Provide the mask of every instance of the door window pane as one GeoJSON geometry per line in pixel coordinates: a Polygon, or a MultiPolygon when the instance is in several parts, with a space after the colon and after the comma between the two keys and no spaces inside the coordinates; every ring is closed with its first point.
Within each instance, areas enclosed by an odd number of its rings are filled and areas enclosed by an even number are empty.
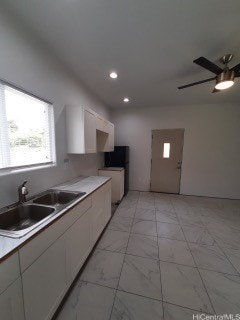
{"type": "Polygon", "coordinates": [[[170,156],[170,143],[164,143],[163,154],[163,158],[169,158],[170,156]]]}

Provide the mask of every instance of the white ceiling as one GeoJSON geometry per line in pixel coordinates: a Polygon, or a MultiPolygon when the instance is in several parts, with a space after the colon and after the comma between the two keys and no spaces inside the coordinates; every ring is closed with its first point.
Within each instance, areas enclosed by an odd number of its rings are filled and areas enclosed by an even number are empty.
{"type": "Polygon", "coordinates": [[[114,107],[123,107],[122,97],[127,96],[132,100],[127,106],[148,107],[170,105],[197,104],[227,102],[239,102],[240,94],[240,80],[236,79],[236,85],[224,92],[213,94],[211,92],[214,86],[213,82],[200,85],[179,91],[178,86],[197,81],[214,76],[215,75],[192,63],[193,59],[203,56],[216,63],[221,56],[227,53],[234,53],[234,58],[231,65],[233,66],[240,62],[240,40],[239,36],[240,26],[240,0],[84,0],[23,0],[19,1],[11,0],[4,0],[5,4],[19,16],[39,37],[43,39],[59,58],[74,71],[83,82],[109,106],[114,107]],[[108,79],[108,72],[115,69],[119,74],[119,78],[115,81],[108,79]]]}

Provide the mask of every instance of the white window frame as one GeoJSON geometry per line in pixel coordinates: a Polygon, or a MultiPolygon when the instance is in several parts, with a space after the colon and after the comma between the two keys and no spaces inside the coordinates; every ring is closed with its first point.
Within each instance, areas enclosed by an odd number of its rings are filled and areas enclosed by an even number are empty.
{"type": "Polygon", "coordinates": [[[0,176],[19,172],[24,171],[34,170],[43,168],[56,166],[56,156],[55,133],[54,110],[52,103],[45,100],[39,97],[5,81],[0,80],[0,134],[3,139],[0,139],[0,151],[1,163],[3,164],[3,168],[0,167],[0,176]],[[10,162],[10,150],[9,145],[8,126],[6,112],[6,107],[4,101],[4,86],[6,86],[25,94],[47,104],[47,111],[48,111],[46,115],[48,124],[49,133],[50,151],[51,161],[38,163],[34,163],[29,165],[9,166],[10,162]]]}

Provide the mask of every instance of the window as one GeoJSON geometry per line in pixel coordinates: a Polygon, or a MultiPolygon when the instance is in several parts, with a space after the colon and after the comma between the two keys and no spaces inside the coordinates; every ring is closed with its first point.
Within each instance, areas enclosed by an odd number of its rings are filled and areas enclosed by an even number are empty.
{"type": "Polygon", "coordinates": [[[53,164],[55,161],[54,125],[53,109],[52,105],[10,86],[0,82],[0,171],[12,170],[14,168],[22,168],[30,166],[53,164]]]}
{"type": "Polygon", "coordinates": [[[163,154],[163,158],[169,158],[170,156],[170,143],[164,143],[163,154]]]}

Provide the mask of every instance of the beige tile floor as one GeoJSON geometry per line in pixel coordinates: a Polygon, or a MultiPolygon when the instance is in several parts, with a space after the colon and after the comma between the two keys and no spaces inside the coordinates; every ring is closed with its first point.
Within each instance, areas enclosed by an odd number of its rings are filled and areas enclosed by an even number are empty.
{"type": "Polygon", "coordinates": [[[240,201],[200,197],[161,194],[146,192],[137,192],[131,191],[122,201],[113,216],[103,235],[60,312],[57,319],[62,320],[181,320],[193,319],[193,314],[240,314],[240,201]]]}

